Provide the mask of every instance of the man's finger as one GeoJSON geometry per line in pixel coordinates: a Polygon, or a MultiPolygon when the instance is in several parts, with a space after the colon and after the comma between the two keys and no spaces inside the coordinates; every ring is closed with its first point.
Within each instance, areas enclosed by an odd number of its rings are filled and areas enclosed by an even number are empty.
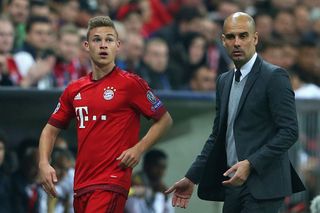
{"type": "Polygon", "coordinates": [[[172,186],[163,193],[168,194],[169,194],[175,190],[175,188],[176,190],[175,185],[172,186]]]}
{"type": "Polygon", "coordinates": [[[136,162],[135,163],[135,159],[131,158],[128,158],[127,162],[126,166],[127,164],[127,168],[128,167],[134,168],[133,167],[136,162]]]}
{"type": "Polygon", "coordinates": [[[137,166],[138,164],[138,162],[136,162],[132,164],[134,165],[130,166],[133,168],[137,166]]]}
{"type": "Polygon", "coordinates": [[[177,196],[175,194],[172,199],[172,206],[175,207],[177,202],[177,196]]]}
{"type": "Polygon", "coordinates": [[[121,160],[124,156],[124,152],[122,152],[120,156],[117,158],[115,159],[117,160],[121,160]]]}
{"type": "Polygon", "coordinates": [[[53,182],[53,183],[57,183],[58,181],[58,179],[55,172],[54,171],[51,175],[53,182]]]}
{"type": "Polygon", "coordinates": [[[226,171],[226,172],[222,175],[227,176],[232,173],[236,172],[236,169],[232,167],[226,171]]]}
{"type": "Polygon", "coordinates": [[[181,199],[181,208],[186,208],[186,203],[188,199],[181,199]]]}
{"type": "Polygon", "coordinates": [[[186,199],[185,208],[187,208],[189,204],[190,199],[186,199]]]}
{"type": "Polygon", "coordinates": [[[55,197],[56,197],[57,194],[55,189],[55,185],[52,183],[50,183],[49,190],[50,194],[55,197]]]}
{"type": "Polygon", "coordinates": [[[181,198],[179,197],[177,197],[176,205],[177,207],[181,207],[181,198]]]}
{"type": "Polygon", "coordinates": [[[42,187],[44,191],[48,194],[50,194],[49,191],[43,183],[42,187]]]}
{"type": "Polygon", "coordinates": [[[228,180],[222,182],[223,185],[233,185],[234,179],[233,177],[228,180]]]}
{"type": "Polygon", "coordinates": [[[124,154],[121,156],[118,158],[120,160],[120,157],[121,157],[121,161],[120,161],[119,166],[122,168],[127,168],[129,166],[128,161],[128,156],[127,156],[124,154]]]}

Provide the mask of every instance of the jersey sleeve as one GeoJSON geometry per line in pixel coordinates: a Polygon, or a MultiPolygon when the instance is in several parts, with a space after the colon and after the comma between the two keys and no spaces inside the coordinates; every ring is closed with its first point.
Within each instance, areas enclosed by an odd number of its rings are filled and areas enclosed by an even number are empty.
{"type": "Polygon", "coordinates": [[[130,101],[133,107],[143,114],[143,115],[149,119],[151,118],[155,120],[159,120],[162,116],[167,111],[164,105],[160,99],[156,96],[148,85],[146,81],[139,77],[134,76],[136,77],[133,77],[133,82],[130,86],[130,101]]]}
{"type": "Polygon", "coordinates": [[[70,121],[75,115],[74,110],[72,104],[72,99],[70,99],[69,91],[69,87],[67,87],[62,94],[59,99],[59,101],[57,105],[48,122],[50,124],[58,128],[62,129],[66,129],[68,126],[70,121]]]}

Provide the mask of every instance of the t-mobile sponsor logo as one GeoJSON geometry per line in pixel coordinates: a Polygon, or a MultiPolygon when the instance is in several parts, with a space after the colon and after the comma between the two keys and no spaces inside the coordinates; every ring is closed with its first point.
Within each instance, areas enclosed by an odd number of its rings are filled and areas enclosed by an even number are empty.
{"type": "Polygon", "coordinates": [[[87,106],[82,106],[84,107],[76,107],[75,110],[77,117],[77,118],[79,121],[79,128],[85,128],[85,122],[90,121],[88,120],[96,121],[98,120],[105,121],[107,117],[105,116],[107,115],[102,115],[98,117],[99,116],[93,115],[94,116],[89,116],[89,111],[87,106]]]}

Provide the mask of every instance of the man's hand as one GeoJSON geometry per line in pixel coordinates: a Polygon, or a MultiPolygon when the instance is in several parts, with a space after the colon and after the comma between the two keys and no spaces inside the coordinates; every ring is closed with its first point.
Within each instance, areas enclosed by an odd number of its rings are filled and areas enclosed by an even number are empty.
{"type": "Polygon", "coordinates": [[[189,201],[192,195],[194,187],[195,184],[188,179],[188,178],[185,177],[183,178],[177,182],[167,190],[163,193],[168,194],[174,192],[172,200],[172,206],[175,207],[187,208],[189,203],[189,201]]]}
{"type": "Polygon", "coordinates": [[[239,186],[243,185],[246,181],[251,172],[250,163],[248,160],[244,160],[239,162],[234,165],[222,175],[227,176],[233,173],[235,174],[228,180],[222,182],[223,185],[239,186]]]}
{"type": "Polygon", "coordinates": [[[56,193],[55,185],[58,181],[55,169],[52,167],[51,167],[49,163],[39,163],[39,169],[40,177],[40,181],[43,187],[43,188],[47,194],[52,196],[55,197],[57,196],[57,191],[56,193]]]}
{"type": "Polygon", "coordinates": [[[139,163],[142,152],[139,149],[137,145],[124,151],[122,153],[116,160],[121,160],[121,162],[119,164],[120,167],[125,168],[129,167],[133,168],[139,163]]]}

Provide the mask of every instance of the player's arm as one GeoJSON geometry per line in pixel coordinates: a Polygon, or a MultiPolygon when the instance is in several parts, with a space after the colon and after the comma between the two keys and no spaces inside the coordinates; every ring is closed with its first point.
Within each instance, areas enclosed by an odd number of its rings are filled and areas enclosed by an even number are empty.
{"type": "Polygon", "coordinates": [[[139,162],[141,155],[147,150],[172,126],[173,121],[169,113],[165,112],[161,117],[160,119],[155,121],[150,128],[144,137],[133,147],[124,151],[117,159],[117,160],[121,160],[120,165],[120,166],[125,167],[135,167],[139,162]]]}
{"type": "Polygon", "coordinates": [[[60,131],[60,129],[53,126],[49,124],[47,124],[42,131],[40,138],[39,145],[39,166],[40,180],[45,191],[50,195],[55,197],[56,195],[55,185],[54,184],[58,181],[57,178],[55,170],[49,163],[51,154],[57,137],[60,131]]]}

